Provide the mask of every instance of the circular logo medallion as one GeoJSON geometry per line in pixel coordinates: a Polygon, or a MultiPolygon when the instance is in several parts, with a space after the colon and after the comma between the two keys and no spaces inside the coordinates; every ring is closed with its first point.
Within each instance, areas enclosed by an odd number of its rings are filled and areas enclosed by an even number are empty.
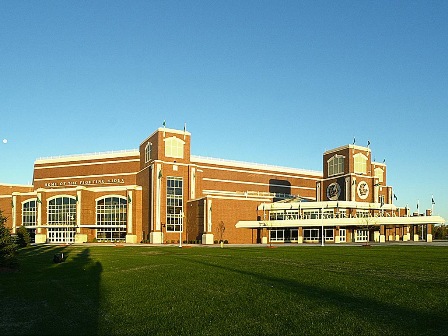
{"type": "Polygon", "coordinates": [[[339,197],[341,192],[341,188],[337,182],[333,182],[335,183],[332,183],[328,186],[326,191],[327,199],[330,200],[335,201],[333,200],[338,200],[339,197]]]}
{"type": "Polygon", "coordinates": [[[369,189],[368,184],[364,181],[363,181],[359,183],[357,187],[357,193],[360,199],[365,199],[368,197],[369,193],[369,189]]]}

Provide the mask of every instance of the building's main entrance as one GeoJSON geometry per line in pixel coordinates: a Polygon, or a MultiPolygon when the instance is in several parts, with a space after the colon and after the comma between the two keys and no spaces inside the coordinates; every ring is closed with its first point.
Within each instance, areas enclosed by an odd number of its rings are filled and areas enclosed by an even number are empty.
{"type": "Polygon", "coordinates": [[[66,227],[68,228],[49,228],[48,231],[48,242],[51,243],[74,243],[75,236],[76,230],[73,228],[66,227]]]}

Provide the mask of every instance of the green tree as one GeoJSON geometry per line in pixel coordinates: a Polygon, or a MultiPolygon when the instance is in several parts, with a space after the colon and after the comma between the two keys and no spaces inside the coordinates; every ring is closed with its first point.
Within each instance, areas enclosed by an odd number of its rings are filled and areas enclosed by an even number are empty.
{"type": "Polygon", "coordinates": [[[0,267],[5,267],[12,268],[17,266],[16,251],[17,253],[17,246],[14,242],[11,236],[10,230],[5,226],[7,219],[3,214],[3,213],[0,209],[0,267]]]}
{"type": "Polygon", "coordinates": [[[29,245],[31,240],[30,235],[28,231],[24,226],[19,226],[16,231],[17,237],[17,241],[16,241],[19,247],[25,247],[29,245]]]}

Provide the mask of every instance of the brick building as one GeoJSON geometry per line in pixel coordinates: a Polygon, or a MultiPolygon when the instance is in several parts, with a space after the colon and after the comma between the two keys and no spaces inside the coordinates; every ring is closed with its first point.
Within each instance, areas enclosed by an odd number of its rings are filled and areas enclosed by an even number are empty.
{"type": "Polygon", "coordinates": [[[190,151],[191,133],[162,127],[158,129],[140,144],[137,150],[65,156],[37,159],[34,165],[33,185],[27,186],[0,184],[0,206],[13,232],[20,226],[26,226],[37,243],[80,243],[93,241],[138,243],[144,241],[156,244],[183,241],[199,241],[204,244],[212,244],[224,239],[230,243],[305,242],[327,241],[337,243],[372,240],[383,242],[393,240],[431,240],[431,225],[443,223],[444,219],[427,212],[411,216],[409,210],[393,206],[393,190],[386,183],[386,164],[372,162],[370,148],[352,145],[343,146],[323,153],[323,172],[193,156],[190,151]]]}

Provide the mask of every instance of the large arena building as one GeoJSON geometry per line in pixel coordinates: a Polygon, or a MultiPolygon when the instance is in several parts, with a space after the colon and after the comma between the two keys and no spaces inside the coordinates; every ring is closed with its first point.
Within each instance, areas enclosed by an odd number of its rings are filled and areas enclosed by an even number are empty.
{"type": "Polygon", "coordinates": [[[444,223],[444,218],[431,215],[431,210],[411,214],[408,209],[395,206],[393,188],[387,184],[385,163],[373,162],[370,148],[350,144],[327,151],[323,155],[323,172],[194,156],[190,152],[191,134],[185,130],[178,130],[161,127],[144,140],[137,150],[43,158],[35,160],[32,185],[20,185],[0,184],[0,208],[8,219],[7,224],[14,233],[19,226],[26,226],[36,243],[63,243],[110,242],[134,243],[147,242],[154,244],[188,242],[212,244],[222,241],[241,244],[266,243],[338,243],[374,241],[379,242],[417,240],[432,241],[431,225],[444,223]]]}

